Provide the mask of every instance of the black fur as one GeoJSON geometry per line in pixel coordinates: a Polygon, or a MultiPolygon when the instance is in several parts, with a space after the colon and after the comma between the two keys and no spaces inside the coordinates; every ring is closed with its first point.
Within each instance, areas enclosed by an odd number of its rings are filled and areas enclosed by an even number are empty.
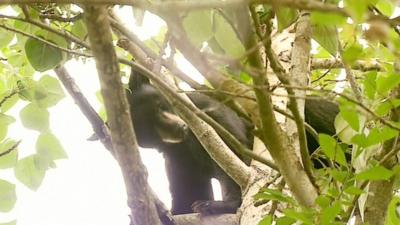
{"type": "MultiPolygon", "coordinates": [[[[130,90],[127,95],[130,106],[135,132],[140,146],[155,148],[162,152],[165,159],[165,166],[170,185],[170,190],[172,197],[172,214],[179,214],[190,213],[194,210],[205,214],[234,213],[241,202],[241,192],[239,186],[228,176],[221,169],[209,156],[190,130],[185,131],[175,135],[177,140],[183,134],[185,135],[180,142],[171,143],[168,141],[164,141],[160,131],[162,127],[169,129],[166,131],[172,133],[180,129],[172,129],[162,125],[165,121],[159,116],[161,112],[172,114],[172,109],[165,100],[154,87],[149,84],[148,80],[139,75],[132,74],[130,81],[130,90]],[[211,185],[211,178],[215,178],[219,180],[223,194],[223,201],[213,201],[213,195],[211,185]]],[[[195,105],[204,111],[221,124],[229,131],[240,141],[251,148],[252,139],[250,134],[251,130],[249,126],[229,108],[205,95],[194,93],[188,95],[195,105]]]]}

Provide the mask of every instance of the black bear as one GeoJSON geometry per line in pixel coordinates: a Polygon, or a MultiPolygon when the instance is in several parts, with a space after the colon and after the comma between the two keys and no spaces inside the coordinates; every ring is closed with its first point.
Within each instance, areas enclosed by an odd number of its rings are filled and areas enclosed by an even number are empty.
{"type": "MultiPolygon", "coordinates": [[[[129,90],[127,94],[134,127],[138,142],[141,147],[156,148],[164,155],[167,176],[169,180],[172,199],[172,214],[178,214],[190,213],[194,211],[206,214],[234,213],[241,203],[241,191],[238,185],[212,160],[194,135],[186,125],[175,113],[164,97],[156,90],[144,76],[133,71],[129,83],[129,90]],[[217,178],[221,185],[223,201],[213,201],[213,194],[211,184],[211,178],[217,178]]],[[[229,131],[242,143],[251,149],[252,143],[252,127],[232,110],[221,103],[207,96],[197,93],[192,93],[187,95],[197,107],[205,112],[229,131]]],[[[330,107],[325,107],[317,100],[306,101],[306,121],[318,131],[334,135],[333,121],[338,111],[336,105],[327,103],[330,107]],[[329,114],[326,110],[330,110],[329,114]]],[[[318,147],[318,143],[308,137],[310,144],[310,151],[314,151],[318,147]]]]}
{"type": "MultiPolygon", "coordinates": [[[[194,135],[186,125],[173,111],[163,96],[149,83],[148,79],[141,75],[133,72],[130,79],[129,86],[130,91],[127,92],[134,127],[138,142],[141,147],[155,148],[162,152],[164,157],[167,176],[170,184],[170,191],[172,198],[172,214],[178,214],[190,213],[194,210],[205,214],[234,213],[241,202],[241,192],[239,186],[212,160],[194,135]],[[214,201],[210,178],[217,178],[221,185],[223,201],[214,201]]],[[[188,95],[195,105],[206,112],[214,119],[220,123],[240,141],[251,148],[251,129],[245,121],[229,108],[205,95],[193,93],[188,95]]]]}

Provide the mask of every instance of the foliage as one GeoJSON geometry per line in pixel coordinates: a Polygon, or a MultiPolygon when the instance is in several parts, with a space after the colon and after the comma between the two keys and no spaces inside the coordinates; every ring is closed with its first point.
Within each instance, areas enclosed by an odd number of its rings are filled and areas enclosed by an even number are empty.
{"type": "MultiPolygon", "coordinates": [[[[54,160],[66,158],[66,153],[55,135],[51,133],[49,108],[55,106],[65,95],[59,81],[53,76],[35,71],[43,72],[53,68],[60,63],[64,56],[59,50],[35,39],[1,29],[0,34],[0,55],[2,59],[0,63],[0,153],[0,170],[13,170],[16,178],[30,189],[37,190],[45,177],[46,171],[54,166],[54,160]],[[16,123],[19,110],[19,120],[25,128],[37,131],[39,135],[36,144],[36,153],[21,158],[18,153],[25,150],[19,148],[19,143],[24,141],[24,137],[15,137],[17,141],[8,136],[8,128],[16,123]]],[[[13,209],[17,199],[15,185],[6,180],[0,179],[0,212],[8,212],[13,209]]],[[[0,24],[35,35],[36,31],[44,41],[44,34],[39,29],[21,21],[6,21],[2,20],[0,24]]],[[[0,224],[16,224],[16,220],[0,224]]],[[[59,41],[57,45],[62,45],[59,41]]]]}

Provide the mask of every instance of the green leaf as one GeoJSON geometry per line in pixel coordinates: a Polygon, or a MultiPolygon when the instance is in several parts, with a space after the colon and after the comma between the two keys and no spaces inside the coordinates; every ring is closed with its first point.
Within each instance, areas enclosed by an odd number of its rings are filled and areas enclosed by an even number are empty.
{"type": "Polygon", "coordinates": [[[202,43],[208,40],[213,36],[212,23],[212,11],[210,10],[199,10],[197,11],[192,11],[184,18],[183,23],[184,28],[188,36],[191,41],[195,46],[200,47],[202,43]]]}
{"type": "Polygon", "coordinates": [[[335,180],[340,182],[343,183],[350,177],[350,174],[346,171],[339,170],[335,169],[330,169],[329,172],[330,174],[335,180]]]}
{"type": "Polygon", "coordinates": [[[264,217],[258,224],[259,225],[272,225],[273,220],[272,215],[268,215],[264,217]]]}
{"type": "Polygon", "coordinates": [[[276,225],[290,225],[295,223],[296,221],[295,219],[285,216],[281,217],[276,219],[276,225]]]}
{"type": "Polygon", "coordinates": [[[393,13],[396,7],[393,4],[390,0],[379,0],[375,6],[378,10],[386,16],[388,17],[392,16],[393,13]]]}
{"type": "Polygon", "coordinates": [[[390,109],[398,108],[396,107],[400,106],[400,99],[387,99],[379,104],[375,110],[375,112],[377,115],[382,117],[388,115],[388,113],[392,110],[390,109]]]}
{"type": "Polygon", "coordinates": [[[369,5],[371,1],[369,0],[361,0],[363,1],[357,0],[346,0],[344,1],[345,7],[350,13],[352,17],[356,22],[360,22],[364,20],[365,18],[365,16],[368,11],[368,5],[369,5]]]}
{"type": "Polygon", "coordinates": [[[39,165],[37,165],[36,155],[33,155],[26,157],[18,161],[16,166],[14,170],[16,178],[22,183],[28,187],[29,188],[35,191],[38,189],[42,182],[45,175],[45,170],[41,169],[39,165]]]}
{"type": "Polygon", "coordinates": [[[4,223],[0,223],[0,225],[16,225],[17,223],[17,221],[15,220],[12,221],[4,223]]]}
{"type": "Polygon", "coordinates": [[[28,79],[19,80],[17,81],[17,85],[19,90],[18,92],[19,96],[22,100],[29,101],[33,101],[34,99],[35,93],[34,89],[35,91],[36,82],[33,80],[28,78],[28,79]]]}
{"type": "Polygon", "coordinates": [[[314,224],[313,221],[313,217],[312,213],[308,212],[301,211],[297,211],[293,209],[284,209],[284,214],[288,217],[295,219],[297,221],[301,221],[303,225],[304,224],[306,225],[310,225],[314,224]]]}
{"type": "Polygon", "coordinates": [[[398,212],[398,207],[400,204],[400,197],[394,195],[390,203],[389,204],[387,211],[386,221],[385,225],[396,225],[400,224],[400,218],[398,212]]]}
{"type": "Polygon", "coordinates": [[[339,137],[341,141],[348,144],[352,144],[352,138],[357,134],[356,131],[354,131],[348,123],[342,116],[340,113],[336,116],[335,120],[335,124],[334,122],[336,133],[337,131],[337,136],[339,137]]]}
{"type": "Polygon", "coordinates": [[[319,195],[321,196],[318,196],[315,202],[319,205],[322,209],[327,207],[330,206],[331,200],[330,198],[324,195],[319,195]]]}
{"type": "Polygon", "coordinates": [[[352,186],[348,187],[343,191],[346,193],[352,195],[360,195],[364,193],[365,193],[365,191],[356,187],[352,186]]]}
{"type": "Polygon", "coordinates": [[[20,115],[21,121],[24,126],[24,127],[42,132],[47,131],[49,128],[49,113],[46,109],[38,107],[39,106],[33,103],[31,103],[27,105],[20,111],[20,115]]]}
{"type": "Polygon", "coordinates": [[[87,34],[87,30],[83,20],[79,20],[73,23],[71,30],[72,34],[73,34],[78,37],[78,38],[83,39],[85,38],[87,34]]]}
{"type": "Polygon", "coordinates": [[[360,127],[359,116],[359,114],[356,109],[355,105],[350,103],[349,104],[343,103],[345,104],[341,104],[339,108],[340,110],[340,114],[345,121],[350,125],[353,130],[358,131],[359,131],[360,127]]]}
{"type": "Polygon", "coordinates": [[[342,165],[347,165],[346,159],[344,153],[342,149],[335,139],[332,137],[328,135],[324,134],[319,134],[319,140],[322,150],[326,156],[332,160],[337,162],[342,165]]]}
{"type": "Polygon", "coordinates": [[[296,203],[294,199],[289,196],[286,195],[280,191],[271,189],[263,188],[260,193],[257,193],[254,197],[255,199],[260,200],[260,199],[265,200],[272,200],[281,202],[285,202],[290,204],[294,204],[296,203]]]}
{"type": "Polygon", "coordinates": [[[5,47],[7,47],[9,43],[13,40],[15,34],[12,32],[2,29],[0,31],[0,50],[5,47]]]}
{"type": "Polygon", "coordinates": [[[13,140],[9,139],[7,139],[0,143],[0,154],[7,151],[11,151],[1,157],[0,158],[0,169],[12,168],[13,167],[16,165],[18,156],[18,149],[12,149],[16,144],[17,142],[13,140]]]}
{"type": "Polygon", "coordinates": [[[334,202],[331,206],[324,208],[321,213],[321,224],[324,225],[331,225],[334,221],[336,216],[340,213],[342,209],[341,208],[341,204],[338,202],[334,202]]]}
{"type": "Polygon", "coordinates": [[[8,125],[16,121],[15,120],[13,117],[6,115],[2,113],[0,113],[0,141],[4,139],[6,137],[8,130],[8,125]]]}
{"type": "Polygon", "coordinates": [[[293,24],[296,20],[298,16],[298,14],[297,10],[289,8],[283,7],[277,7],[276,12],[278,24],[278,30],[281,31],[293,24]]]}
{"type": "Polygon", "coordinates": [[[335,26],[321,25],[314,25],[313,28],[313,39],[316,41],[333,56],[337,55],[339,39],[338,38],[338,34],[335,26]]]}
{"type": "Polygon", "coordinates": [[[325,26],[333,28],[346,22],[346,18],[338,14],[322,12],[314,11],[311,13],[311,17],[310,19],[312,24],[314,25],[318,25],[323,27],[325,26]]]}
{"type": "Polygon", "coordinates": [[[372,180],[370,181],[377,180],[386,180],[390,179],[393,175],[394,174],[393,171],[389,170],[382,166],[375,166],[363,172],[356,174],[355,178],[358,180],[372,180]]]}
{"type": "Polygon", "coordinates": [[[16,121],[14,117],[7,115],[3,113],[0,113],[0,125],[5,125],[7,126],[15,122],[16,121]]]}
{"type": "Polygon", "coordinates": [[[364,90],[365,95],[370,99],[374,99],[375,98],[376,88],[377,90],[376,83],[377,73],[376,71],[372,71],[367,73],[366,73],[364,77],[365,77],[363,82],[364,90]]]}
{"type": "Polygon", "coordinates": [[[40,72],[46,71],[55,67],[63,60],[62,52],[61,50],[46,44],[40,41],[35,39],[30,38],[26,41],[25,46],[25,52],[28,59],[28,60],[34,69],[40,72]]]}
{"type": "Polygon", "coordinates": [[[61,99],[65,97],[64,91],[63,90],[58,80],[58,79],[55,78],[48,75],[45,75],[41,77],[42,78],[38,81],[38,85],[40,85],[45,91],[46,89],[46,93],[45,97],[41,98],[37,98],[38,105],[44,107],[50,107],[56,105],[61,99]]]}
{"type": "Polygon", "coordinates": [[[379,75],[376,82],[377,84],[377,90],[379,94],[384,95],[385,95],[395,87],[397,87],[400,83],[400,74],[396,73],[389,73],[387,74],[380,74],[380,77],[379,75]]]}
{"type": "Polygon", "coordinates": [[[67,156],[60,142],[59,141],[56,136],[55,136],[51,133],[44,133],[39,136],[37,141],[36,144],[36,149],[37,153],[43,157],[44,156],[50,160],[50,161],[67,158],[67,156]]]}
{"type": "Polygon", "coordinates": [[[15,184],[10,183],[4,180],[0,179],[0,212],[9,212],[14,206],[16,202],[17,197],[16,195],[15,184]]]}
{"type": "Polygon", "coordinates": [[[368,135],[366,140],[368,144],[363,147],[368,147],[377,144],[382,143],[393,138],[398,135],[398,131],[392,129],[388,127],[378,128],[380,127],[376,127],[372,129],[368,135]]]}
{"type": "Polygon", "coordinates": [[[1,94],[0,95],[0,101],[2,101],[1,108],[0,108],[3,113],[7,111],[11,108],[17,103],[19,99],[18,94],[12,94],[12,92],[11,91],[7,91],[1,94]]]}
{"type": "Polygon", "coordinates": [[[342,57],[343,57],[343,61],[344,61],[349,64],[353,64],[356,60],[361,59],[364,54],[364,50],[362,46],[358,44],[354,44],[344,50],[342,57]]]}
{"type": "Polygon", "coordinates": [[[234,58],[238,58],[242,56],[245,52],[245,49],[241,42],[238,38],[234,30],[230,24],[223,17],[218,14],[216,14],[214,18],[214,25],[215,29],[214,30],[214,36],[218,43],[222,48],[225,52],[228,55],[234,58]]]}

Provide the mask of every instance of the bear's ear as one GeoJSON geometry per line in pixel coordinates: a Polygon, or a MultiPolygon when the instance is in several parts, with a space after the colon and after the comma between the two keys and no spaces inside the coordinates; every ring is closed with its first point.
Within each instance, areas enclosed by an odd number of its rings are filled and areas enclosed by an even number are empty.
{"type": "Polygon", "coordinates": [[[149,79],[143,75],[139,72],[133,69],[131,69],[131,73],[129,81],[129,89],[132,91],[140,89],[143,85],[149,85],[150,83],[149,79]]]}

